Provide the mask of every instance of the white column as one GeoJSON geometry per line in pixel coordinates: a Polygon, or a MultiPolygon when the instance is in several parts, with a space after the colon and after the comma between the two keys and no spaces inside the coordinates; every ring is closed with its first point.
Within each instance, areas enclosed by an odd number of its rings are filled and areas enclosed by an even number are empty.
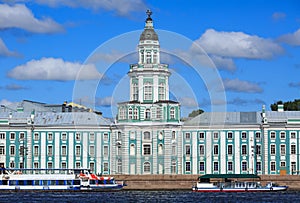
{"type": "Polygon", "coordinates": [[[198,147],[197,140],[197,132],[192,132],[192,144],[191,142],[192,146],[192,174],[198,174],[197,165],[198,167],[198,155],[197,151],[198,147]]]}
{"type": "Polygon", "coordinates": [[[240,159],[241,155],[240,142],[240,134],[239,132],[235,132],[234,135],[234,147],[235,155],[234,166],[235,170],[234,173],[239,174],[240,172],[240,159]]]}
{"type": "Polygon", "coordinates": [[[221,131],[220,134],[220,159],[221,157],[220,164],[220,170],[222,174],[226,174],[226,165],[227,167],[226,160],[227,156],[226,149],[226,135],[224,131],[221,131]]]}
{"type": "Polygon", "coordinates": [[[54,154],[55,156],[54,164],[54,168],[61,168],[60,163],[60,156],[61,158],[60,149],[61,147],[60,142],[61,138],[60,140],[60,133],[58,132],[56,132],[54,136],[55,136],[54,154]]]}
{"type": "Polygon", "coordinates": [[[41,146],[40,144],[41,149],[41,153],[40,168],[47,168],[46,164],[47,154],[46,138],[46,134],[47,133],[43,132],[40,134],[41,142],[41,146]]]}
{"type": "Polygon", "coordinates": [[[206,135],[206,172],[207,174],[211,174],[212,172],[212,164],[213,152],[212,145],[211,132],[207,132],[206,135]]]}

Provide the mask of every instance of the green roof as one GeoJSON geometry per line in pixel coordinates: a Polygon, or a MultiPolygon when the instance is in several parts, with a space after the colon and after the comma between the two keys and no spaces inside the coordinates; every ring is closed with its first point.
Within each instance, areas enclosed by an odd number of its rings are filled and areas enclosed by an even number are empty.
{"type": "Polygon", "coordinates": [[[202,179],[207,178],[205,179],[212,178],[223,178],[221,179],[230,178],[242,178],[240,179],[245,178],[245,179],[248,178],[261,178],[257,175],[253,174],[208,174],[200,176],[199,175],[199,179],[202,179]]]}

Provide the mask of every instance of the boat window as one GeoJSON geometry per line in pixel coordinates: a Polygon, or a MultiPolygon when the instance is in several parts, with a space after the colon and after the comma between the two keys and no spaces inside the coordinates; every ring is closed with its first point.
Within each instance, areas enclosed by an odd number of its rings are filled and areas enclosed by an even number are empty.
{"type": "Polygon", "coordinates": [[[103,180],[99,180],[98,183],[100,184],[104,184],[104,181],[103,180]]]}
{"type": "Polygon", "coordinates": [[[25,185],[33,185],[33,181],[31,180],[27,180],[26,182],[28,183],[25,185]]]}
{"type": "Polygon", "coordinates": [[[8,180],[2,180],[1,182],[0,180],[0,185],[8,185],[8,180]]]}
{"type": "Polygon", "coordinates": [[[48,185],[48,181],[46,180],[42,180],[43,185],[48,185]]]}
{"type": "Polygon", "coordinates": [[[10,180],[9,183],[9,185],[17,185],[17,181],[15,180],[10,180]]]}
{"type": "Polygon", "coordinates": [[[90,180],[90,184],[96,184],[96,180],[90,180]]]}
{"type": "Polygon", "coordinates": [[[50,185],[56,185],[56,180],[50,180],[50,185]]]}
{"type": "Polygon", "coordinates": [[[23,180],[18,180],[18,185],[26,185],[25,181],[23,180]]]}
{"type": "Polygon", "coordinates": [[[66,183],[68,185],[72,185],[72,180],[67,180],[66,183]]]}
{"type": "Polygon", "coordinates": [[[80,183],[81,185],[80,180],[74,180],[73,183],[75,185],[80,185],[80,183]]]}
{"type": "Polygon", "coordinates": [[[33,185],[40,185],[40,181],[38,180],[34,180],[33,183],[33,185]]]}
{"type": "Polygon", "coordinates": [[[65,181],[63,180],[58,180],[58,185],[65,185],[65,181]]]}

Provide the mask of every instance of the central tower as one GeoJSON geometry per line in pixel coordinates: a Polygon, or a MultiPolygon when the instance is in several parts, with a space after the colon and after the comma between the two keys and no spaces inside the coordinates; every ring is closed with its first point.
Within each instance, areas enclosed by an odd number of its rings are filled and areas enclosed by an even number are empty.
{"type": "Polygon", "coordinates": [[[138,53],[139,59],[137,64],[131,64],[128,75],[130,79],[130,101],[124,102],[118,104],[118,115],[117,120],[119,123],[126,122],[171,122],[180,123],[180,107],[178,102],[172,101],[169,100],[169,84],[168,84],[170,73],[167,64],[160,64],[160,47],[157,33],[155,31],[153,25],[153,21],[151,17],[152,13],[150,10],[147,10],[147,17],[144,30],[140,36],[138,47],[138,53]]]}

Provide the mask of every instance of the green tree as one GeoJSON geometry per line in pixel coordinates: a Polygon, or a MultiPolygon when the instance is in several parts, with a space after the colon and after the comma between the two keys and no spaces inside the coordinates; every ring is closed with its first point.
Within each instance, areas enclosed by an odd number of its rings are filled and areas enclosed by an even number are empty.
{"type": "Polygon", "coordinates": [[[194,110],[187,116],[190,117],[196,117],[198,115],[202,114],[204,111],[201,109],[197,109],[199,110],[194,110]]]}
{"type": "Polygon", "coordinates": [[[271,110],[273,111],[277,111],[278,109],[278,104],[283,104],[284,106],[284,111],[300,111],[300,99],[296,99],[293,101],[288,101],[286,102],[278,101],[270,105],[271,110]]]}

